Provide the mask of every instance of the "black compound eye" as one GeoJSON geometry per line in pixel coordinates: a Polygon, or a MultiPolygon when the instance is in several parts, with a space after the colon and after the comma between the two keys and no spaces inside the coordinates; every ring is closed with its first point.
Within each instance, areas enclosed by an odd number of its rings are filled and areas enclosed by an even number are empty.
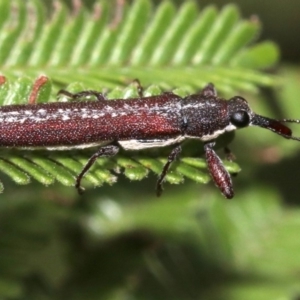
{"type": "Polygon", "coordinates": [[[231,116],[230,120],[232,124],[239,128],[245,127],[249,125],[250,121],[250,117],[248,113],[246,111],[242,110],[239,111],[235,112],[231,115],[231,116]]]}

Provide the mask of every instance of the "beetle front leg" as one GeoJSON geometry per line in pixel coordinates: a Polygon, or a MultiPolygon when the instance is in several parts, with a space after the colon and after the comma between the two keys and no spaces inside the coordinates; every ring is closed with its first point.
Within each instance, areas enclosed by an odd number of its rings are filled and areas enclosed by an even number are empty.
{"type": "Polygon", "coordinates": [[[162,171],[157,181],[156,189],[156,193],[158,197],[161,195],[163,190],[162,185],[163,182],[165,177],[166,176],[172,162],[176,160],[181,152],[181,150],[182,150],[180,145],[177,145],[171,152],[168,157],[168,161],[167,162],[164,166],[162,171]]]}
{"type": "Polygon", "coordinates": [[[235,160],[235,156],[230,149],[226,146],[225,148],[224,146],[224,152],[226,156],[226,159],[231,162],[235,160]]]}
{"type": "MultiPolygon", "coordinates": [[[[235,155],[232,153],[230,149],[226,146],[225,148],[224,146],[224,152],[226,156],[225,156],[227,161],[232,162],[236,159],[235,155]]],[[[238,175],[238,173],[231,173],[231,177],[232,176],[234,177],[238,175]]]]}
{"type": "Polygon", "coordinates": [[[224,166],[221,160],[217,155],[213,149],[213,146],[216,144],[213,142],[209,143],[204,144],[205,155],[209,172],[216,186],[220,189],[222,193],[227,199],[231,199],[234,195],[233,186],[230,174],[228,172],[224,167],[224,166]]]}

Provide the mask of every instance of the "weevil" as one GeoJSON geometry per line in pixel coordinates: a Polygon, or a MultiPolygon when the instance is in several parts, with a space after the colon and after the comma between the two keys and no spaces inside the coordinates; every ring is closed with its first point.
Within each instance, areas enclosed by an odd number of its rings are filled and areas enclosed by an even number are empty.
{"type": "Polygon", "coordinates": [[[201,92],[182,97],[171,92],[167,92],[154,96],[144,97],[142,88],[138,81],[138,98],[107,100],[105,96],[100,92],[88,90],[73,94],[63,89],[58,93],[71,98],[75,101],[40,104],[15,105],[1,106],[0,111],[0,147],[31,149],[65,150],[98,147],[76,178],[75,186],[78,192],[82,191],[81,182],[82,178],[98,158],[106,156],[111,157],[117,154],[120,148],[127,150],[139,150],[156,147],[173,146],[167,161],[158,177],[156,191],[159,197],[162,192],[162,184],[172,162],[178,158],[181,151],[182,142],[187,139],[196,139],[203,142],[208,170],[215,184],[224,196],[229,199],[234,196],[232,180],[230,175],[214,150],[215,140],[221,135],[227,132],[253,125],[268,129],[288,139],[300,140],[292,135],[292,131],[282,123],[291,122],[299,123],[300,121],[287,119],[276,120],[261,116],[253,112],[244,98],[236,96],[228,100],[219,97],[213,84],[206,85],[201,92]],[[90,95],[96,97],[96,101],[86,100],[90,95]]]}

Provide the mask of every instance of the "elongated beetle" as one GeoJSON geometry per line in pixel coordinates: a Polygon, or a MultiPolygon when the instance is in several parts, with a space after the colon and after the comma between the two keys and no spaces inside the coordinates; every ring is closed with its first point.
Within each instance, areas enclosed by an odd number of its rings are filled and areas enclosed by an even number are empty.
{"type": "Polygon", "coordinates": [[[282,123],[284,122],[299,123],[299,120],[275,120],[255,114],[250,108],[246,100],[238,96],[234,97],[229,100],[219,98],[213,84],[208,84],[200,93],[187,96],[183,98],[171,92],[164,93],[157,96],[143,97],[142,87],[138,85],[139,98],[107,100],[102,94],[96,91],[85,91],[75,94],[62,90],[58,93],[68,96],[75,100],[89,96],[95,96],[98,101],[77,101],[40,104],[14,105],[0,107],[0,123],[1,129],[0,146],[30,149],[45,148],[49,150],[60,150],[79,149],[98,146],[99,148],[90,158],[76,179],[76,188],[81,192],[81,181],[84,175],[99,157],[116,155],[121,147],[127,150],[138,150],[156,147],[175,146],[170,153],[157,182],[157,195],[160,196],[162,192],[162,184],[171,164],[179,155],[181,151],[181,143],[186,139],[197,139],[204,142],[205,155],[209,172],[214,182],[226,198],[232,198],[234,195],[231,177],[224,167],[222,162],[213,149],[216,138],[226,132],[253,125],[268,129],[288,139],[299,140],[299,138],[292,136],[292,131],[282,123]]]}

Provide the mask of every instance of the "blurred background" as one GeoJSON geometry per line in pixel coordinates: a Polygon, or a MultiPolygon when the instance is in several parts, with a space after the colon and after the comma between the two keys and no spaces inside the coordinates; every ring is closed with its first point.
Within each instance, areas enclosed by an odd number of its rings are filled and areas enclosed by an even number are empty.
{"type": "MultiPolygon", "coordinates": [[[[1,195],[0,208],[0,297],[4,299],[171,299],[300,299],[300,183],[300,144],[295,141],[289,141],[263,129],[249,128],[239,131],[230,147],[242,169],[241,173],[234,177],[235,199],[227,201],[210,181],[208,185],[196,184],[189,180],[179,185],[165,184],[164,196],[156,199],[154,190],[156,178],[153,174],[140,182],[127,180],[122,174],[118,175],[118,183],[112,186],[107,185],[94,189],[88,189],[83,196],[78,196],[75,189],[56,184],[46,187],[34,182],[26,186],[17,186],[4,176],[5,193],[1,195]]],[[[280,78],[280,86],[261,90],[259,95],[248,95],[254,109],[264,108],[259,113],[276,118],[300,118],[300,84],[299,62],[300,2],[295,0],[253,1],[204,1],[198,1],[200,8],[213,4],[221,9],[227,3],[236,3],[243,18],[258,17],[262,24],[262,32],[258,40],[272,40],[278,44],[281,54],[280,63],[268,71],[280,78]]],[[[300,136],[300,128],[294,125],[295,135],[300,136]]],[[[92,7],[93,1],[85,0],[83,4],[92,7]]],[[[50,1],[43,1],[50,7],[50,1]]],[[[179,4],[185,1],[173,1],[179,4]]]]}

